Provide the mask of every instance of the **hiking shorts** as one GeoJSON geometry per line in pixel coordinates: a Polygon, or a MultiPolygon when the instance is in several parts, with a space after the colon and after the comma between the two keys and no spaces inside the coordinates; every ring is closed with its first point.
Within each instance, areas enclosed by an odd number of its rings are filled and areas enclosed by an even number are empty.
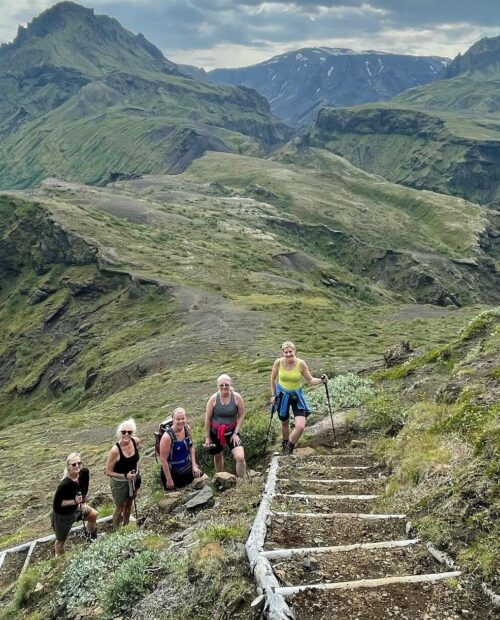
{"type": "MultiPolygon", "coordinates": [[[[220,443],[217,434],[217,430],[211,427],[210,432],[210,438],[213,445],[209,450],[210,454],[214,455],[218,454],[223,451],[223,447],[220,443]]],[[[224,436],[228,449],[231,450],[237,446],[232,446],[230,441],[234,433],[234,428],[225,433],[224,436]]],[[[241,443],[239,447],[243,447],[242,439],[240,433],[237,433],[241,443]]]]}
{"type": "Polygon", "coordinates": [[[110,478],[110,484],[111,490],[114,502],[116,506],[120,506],[125,503],[126,500],[130,498],[131,500],[129,481],[124,479],[125,480],[119,480],[114,478],[110,478]]]}
{"type": "Polygon", "coordinates": [[[297,398],[290,397],[287,410],[285,414],[282,414],[278,409],[278,418],[283,422],[290,420],[290,409],[291,407],[294,417],[303,416],[308,417],[312,413],[304,409],[299,409],[298,406],[299,402],[298,402],[297,398]]]}
{"type": "Polygon", "coordinates": [[[51,514],[51,524],[57,541],[65,541],[74,523],[84,518],[82,512],[78,508],[69,514],[59,514],[53,511],[51,514]]]}
{"type": "MultiPolygon", "coordinates": [[[[175,488],[182,488],[188,485],[195,480],[193,473],[191,468],[180,472],[170,469],[173,482],[175,488]]],[[[166,478],[162,467],[160,472],[162,485],[165,491],[169,490],[166,483],[166,478]]],[[[200,473],[203,475],[203,472],[200,473]]]]}

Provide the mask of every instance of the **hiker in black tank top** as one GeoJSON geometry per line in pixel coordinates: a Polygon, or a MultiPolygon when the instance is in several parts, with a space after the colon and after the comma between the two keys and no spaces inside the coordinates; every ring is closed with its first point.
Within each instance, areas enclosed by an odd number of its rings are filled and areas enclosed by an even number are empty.
{"type": "Polygon", "coordinates": [[[222,472],[224,468],[223,448],[228,446],[236,462],[236,475],[241,478],[246,475],[246,467],[243,443],[240,435],[240,431],[245,415],[245,406],[242,396],[233,390],[231,378],[226,374],[222,374],[217,378],[218,391],[210,397],[206,405],[205,420],[205,441],[204,445],[214,456],[215,472],[222,472]]]}
{"type": "Polygon", "coordinates": [[[106,475],[110,477],[110,484],[115,506],[115,510],[113,514],[113,525],[117,527],[128,523],[133,501],[140,483],[140,478],[138,465],[139,459],[139,446],[140,440],[135,436],[136,428],[135,421],[131,418],[120,424],[117,430],[118,441],[114,444],[109,453],[106,464],[106,475]]]}

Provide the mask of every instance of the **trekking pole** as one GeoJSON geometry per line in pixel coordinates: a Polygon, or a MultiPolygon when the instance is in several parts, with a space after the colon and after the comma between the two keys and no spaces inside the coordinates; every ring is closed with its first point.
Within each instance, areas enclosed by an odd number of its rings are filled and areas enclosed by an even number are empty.
{"type": "Polygon", "coordinates": [[[267,431],[265,443],[264,448],[262,454],[262,456],[264,456],[266,452],[267,446],[271,428],[273,416],[275,411],[276,411],[276,406],[275,401],[274,401],[271,407],[271,412],[269,424],[267,431]]]}
{"type": "MultiPolygon", "coordinates": [[[[86,529],[85,518],[85,514],[83,510],[82,509],[81,502],[79,502],[78,505],[78,510],[80,511],[82,519],[82,534],[84,539],[86,540],[87,538],[86,529]]],[[[78,492],[76,496],[81,498],[83,493],[79,492],[78,492]]]]}
{"type": "Polygon", "coordinates": [[[327,401],[332,427],[334,443],[334,447],[338,445],[335,428],[333,420],[333,416],[330,398],[328,387],[328,383],[326,381],[324,384],[325,388],[327,401]]]}
{"type": "Polygon", "coordinates": [[[130,489],[133,500],[136,522],[138,521],[138,513],[135,495],[135,477],[134,479],[130,481],[130,489]]]}

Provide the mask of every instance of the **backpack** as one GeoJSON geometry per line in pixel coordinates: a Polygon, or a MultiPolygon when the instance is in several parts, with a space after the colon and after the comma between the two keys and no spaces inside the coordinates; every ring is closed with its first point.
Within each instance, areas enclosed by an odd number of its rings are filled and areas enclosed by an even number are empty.
{"type": "MultiPolygon", "coordinates": [[[[164,433],[168,432],[172,440],[172,444],[176,441],[176,437],[175,433],[172,428],[173,422],[173,416],[170,416],[159,424],[158,430],[154,432],[155,438],[155,459],[157,463],[160,455],[160,445],[161,439],[164,433]]],[[[185,429],[186,438],[191,436],[191,428],[186,424],[185,429]]]]}
{"type": "Polygon", "coordinates": [[[162,421],[159,425],[158,430],[154,432],[155,438],[155,459],[157,463],[160,453],[160,442],[163,435],[168,429],[172,429],[173,420],[173,416],[169,416],[169,417],[162,421]]]}

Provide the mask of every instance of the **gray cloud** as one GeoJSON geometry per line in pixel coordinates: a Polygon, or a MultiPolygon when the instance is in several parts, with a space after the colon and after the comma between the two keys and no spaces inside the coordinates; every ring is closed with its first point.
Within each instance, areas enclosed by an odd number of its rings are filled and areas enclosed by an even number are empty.
{"type": "MultiPolygon", "coordinates": [[[[94,7],[96,14],[106,13],[118,19],[125,27],[134,32],[141,32],[175,62],[217,66],[236,66],[264,60],[270,56],[302,47],[318,45],[410,53],[443,55],[452,57],[483,36],[500,34],[500,10],[492,0],[404,0],[306,0],[298,2],[289,0],[271,0],[267,2],[256,0],[95,0],[83,4],[94,7]]],[[[5,41],[14,38],[18,23],[25,23],[53,3],[48,0],[2,0],[3,19],[0,28],[0,39],[5,41]]]]}

